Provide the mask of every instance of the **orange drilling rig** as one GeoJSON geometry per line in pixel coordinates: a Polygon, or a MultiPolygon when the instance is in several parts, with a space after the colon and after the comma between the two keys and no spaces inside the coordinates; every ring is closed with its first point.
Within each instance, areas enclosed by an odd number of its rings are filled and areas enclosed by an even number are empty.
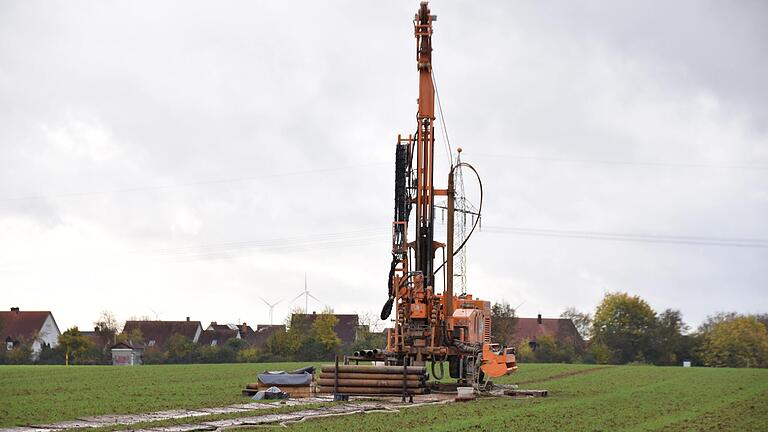
{"type": "MultiPolygon", "coordinates": [[[[463,383],[483,383],[486,377],[498,377],[517,370],[514,349],[491,343],[491,302],[474,298],[471,294],[461,293],[455,296],[453,288],[454,257],[464,246],[468,237],[457,247],[454,246],[455,193],[454,174],[463,168],[478,173],[470,164],[452,161],[445,190],[434,187],[435,108],[435,88],[432,70],[432,45],[433,23],[437,17],[431,13],[427,2],[422,2],[414,18],[417,66],[419,77],[419,91],[416,132],[407,136],[399,135],[396,145],[395,202],[394,221],[392,225],[392,259],[388,281],[388,298],[381,312],[381,320],[389,319],[394,308],[394,327],[388,331],[387,350],[383,353],[391,364],[424,366],[431,361],[433,378],[441,379],[444,375],[444,363],[447,362],[450,376],[463,383]],[[438,195],[446,198],[447,222],[447,240],[445,244],[435,241],[435,199],[438,195]],[[443,248],[446,259],[435,269],[436,251],[443,248]],[[441,269],[444,291],[436,292],[436,279],[441,269]],[[409,240],[409,224],[415,231],[414,239],[409,240]],[[410,216],[415,205],[415,220],[410,216]]],[[[478,210],[476,223],[469,233],[470,237],[480,217],[478,210]]]]}

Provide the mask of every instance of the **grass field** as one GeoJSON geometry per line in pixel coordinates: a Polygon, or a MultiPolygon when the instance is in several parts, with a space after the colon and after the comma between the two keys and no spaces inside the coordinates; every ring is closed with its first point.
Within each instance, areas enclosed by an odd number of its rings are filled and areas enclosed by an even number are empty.
{"type": "MultiPolygon", "coordinates": [[[[487,399],[461,404],[422,407],[404,410],[398,414],[378,413],[312,420],[290,426],[296,430],[355,430],[378,431],[401,430],[510,430],[533,431],[566,430],[655,430],[690,431],[709,430],[768,431],[768,370],[744,369],[672,368],[644,366],[553,365],[532,364],[521,365],[519,373],[500,381],[510,383],[520,383],[522,388],[542,388],[550,390],[550,397],[531,399],[487,399]]],[[[254,379],[255,373],[267,369],[291,369],[299,364],[236,364],[232,365],[185,365],[145,366],[133,368],[89,367],[0,366],[0,427],[70,419],[87,415],[146,412],[164,409],[215,406],[245,401],[239,394],[242,385],[254,379]]]]}
{"type": "Polygon", "coordinates": [[[25,424],[68,420],[83,416],[122,413],[141,413],[168,409],[222,406],[228,404],[249,402],[239,393],[247,382],[256,382],[256,374],[265,370],[293,370],[307,363],[281,363],[275,364],[158,365],[135,367],[91,366],[0,366],[0,427],[25,424]]]}

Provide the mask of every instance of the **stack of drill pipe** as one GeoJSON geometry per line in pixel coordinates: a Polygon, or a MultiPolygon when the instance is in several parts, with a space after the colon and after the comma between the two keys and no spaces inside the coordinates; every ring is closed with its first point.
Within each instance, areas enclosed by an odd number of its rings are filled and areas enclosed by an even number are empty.
{"type": "Polygon", "coordinates": [[[323,365],[317,381],[319,393],[327,393],[353,394],[366,395],[401,394],[405,391],[411,394],[425,394],[427,376],[425,367],[418,367],[359,365],[339,365],[337,372],[334,365],[323,365]]]}
{"type": "Polygon", "coordinates": [[[386,359],[388,355],[392,355],[393,353],[382,350],[376,349],[372,349],[370,350],[365,350],[355,351],[350,358],[356,360],[369,360],[374,361],[378,360],[380,361],[386,359]]]}

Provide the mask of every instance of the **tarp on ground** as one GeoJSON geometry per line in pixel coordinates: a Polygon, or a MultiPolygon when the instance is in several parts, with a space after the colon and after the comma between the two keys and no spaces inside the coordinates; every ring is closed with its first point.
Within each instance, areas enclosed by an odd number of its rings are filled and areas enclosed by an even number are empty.
{"type": "Polygon", "coordinates": [[[312,380],[312,374],[307,372],[295,373],[289,373],[282,371],[277,372],[269,372],[258,374],[258,379],[262,384],[276,386],[300,386],[309,385],[312,380]]]}

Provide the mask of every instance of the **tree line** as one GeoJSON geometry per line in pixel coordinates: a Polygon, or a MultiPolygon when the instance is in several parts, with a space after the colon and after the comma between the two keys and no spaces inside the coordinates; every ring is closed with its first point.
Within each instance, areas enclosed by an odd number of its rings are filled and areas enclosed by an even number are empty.
{"type": "MultiPolygon", "coordinates": [[[[344,345],[334,330],[338,320],[331,309],[325,309],[311,321],[308,315],[293,312],[287,322],[287,331],[277,331],[270,336],[262,347],[251,346],[245,339],[232,338],[220,345],[201,345],[180,334],[173,334],[163,347],[145,347],[143,354],[143,364],[206,363],[267,362],[332,360],[335,356],[363,349],[380,348],[387,344],[382,332],[371,331],[371,326],[375,327],[375,319],[364,315],[355,340],[344,345]]],[[[145,337],[138,328],[129,333],[119,333],[119,326],[112,313],[104,312],[94,324],[98,342],[75,327],[69,328],[60,335],[56,348],[45,345],[35,359],[32,354],[32,345],[36,336],[22,342],[11,351],[0,350],[0,364],[68,364],[85,365],[112,364],[112,359],[110,347],[119,342],[127,342],[136,346],[144,346],[145,337]]]]}
{"type": "MultiPolygon", "coordinates": [[[[516,349],[519,362],[549,362],[619,364],[638,363],[660,365],[680,365],[685,361],[690,361],[692,365],[722,367],[768,367],[768,314],[745,315],[733,312],[723,312],[708,316],[704,322],[693,331],[684,321],[680,310],[670,309],[657,312],[642,298],[624,293],[607,293],[592,315],[569,307],[561,314],[561,318],[571,319],[584,342],[551,335],[538,337],[536,341],[521,340],[516,349]]],[[[514,340],[517,319],[513,310],[507,303],[498,303],[493,306],[492,335],[495,341],[505,343],[514,340]]]]}
{"type": "MultiPolygon", "coordinates": [[[[678,365],[688,360],[695,366],[768,367],[768,314],[745,315],[732,312],[722,312],[708,317],[699,327],[692,331],[684,321],[680,311],[672,309],[656,312],[642,298],[624,293],[608,293],[592,314],[567,308],[560,316],[572,321],[583,340],[549,335],[538,337],[535,342],[527,340],[518,341],[516,348],[519,363],[548,362],[618,364],[637,363],[661,365],[678,365]]],[[[371,318],[364,318],[354,342],[343,345],[334,328],[338,321],[331,310],[324,310],[311,321],[307,315],[294,314],[286,332],[275,332],[262,347],[251,346],[246,340],[233,338],[217,346],[200,345],[181,335],[173,335],[163,347],[146,347],[143,363],[213,363],[303,361],[331,360],[337,355],[363,349],[382,348],[387,344],[383,333],[370,330],[371,318]]],[[[61,334],[57,347],[44,346],[36,359],[32,355],[33,337],[8,351],[0,350],[0,364],[112,364],[110,346],[117,342],[128,341],[140,345],[144,342],[140,331],[136,330],[130,334],[118,333],[118,325],[113,315],[106,312],[95,323],[96,333],[104,343],[98,344],[74,327],[61,334]]],[[[515,340],[516,322],[515,311],[509,304],[502,302],[492,306],[492,339],[507,344],[515,340]]]]}

